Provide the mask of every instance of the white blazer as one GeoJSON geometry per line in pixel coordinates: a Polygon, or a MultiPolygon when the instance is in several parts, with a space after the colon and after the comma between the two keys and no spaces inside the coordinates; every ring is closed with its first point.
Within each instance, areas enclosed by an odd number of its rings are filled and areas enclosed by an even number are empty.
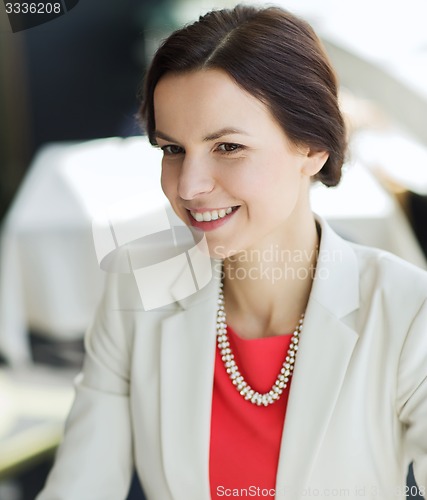
{"type": "MultiPolygon", "coordinates": [[[[408,463],[413,460],[416,479],[422,490],[427,483],[427,273],[386,252],[357,245],[343,240],[319,217],[322,232],[319,259],[307,309],[286,414],[276,481],[276,498],[290,500],[330,497],[352,499],[392,500],[405,498],[405,480],[408,463]]],[[[219,280],[217,276],[201,291],[169,306],[146,312],[142,308],[135,283],[130,275],[114,277],[108,287],[94,324],[86,336],[87,355],[81,375],[76,380],[76,398],[67,422],[65,438],[45,487],[37,500],[120,500],[126,497],[134,465],[149,500],[206,500],[210,498],[209,475],[209,437],[216,339],[215,322],[219,280]]],[[[244,492],[222,491],[224,497],[244,497],[244,492]]]]}

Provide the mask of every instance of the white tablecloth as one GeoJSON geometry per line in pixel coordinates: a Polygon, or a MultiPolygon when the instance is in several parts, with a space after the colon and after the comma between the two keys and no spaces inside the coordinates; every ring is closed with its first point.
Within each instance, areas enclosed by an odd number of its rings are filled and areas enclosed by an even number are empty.
{"type": "Polygon", "coordinates": [[[37,155],[6,218],[1,235],[0,260],[0,352],[13,363],[30,361],[27,331],[28,327],[53,338],[68,340],[80,338],[90,322],[104,284],[105,273],[99,268],[92,235],[92,219],[105,208],[128,197],[142,196],[156,192],[162,197],[159,185],[159,169],[160,153],[140,138],[119,139],[113,138],[77,144],[54,144],[45,146],[37,155]]]}
{"type": "MultiPolygon", "coordinates": [[[[92,219],[110,206],[135,197],[149,200],[158,199],[161,204],[166,203],[159,184],[161,153],[150,146],[144,137],[125,139],[113,138],[74,144],[54,144],[45,146],[35,158],[5,221],[2,231],[0,252],[0,352],[13,364],[30,362],[27,330],[31,328],[53,338],[66,340],[80,338],[90,322],[101,294],[105,276],[98,263],[92,235],[92,219]]],[[[336,230],[350,239],[366,244],[385,248],[420,266],[425,266],[425,260],[406,220],[395,202],[359,163],[349,167],[339,187],[329,189],[319,185],[314,186],[312,192],[313,209],[328,219],[336,230]]]]}

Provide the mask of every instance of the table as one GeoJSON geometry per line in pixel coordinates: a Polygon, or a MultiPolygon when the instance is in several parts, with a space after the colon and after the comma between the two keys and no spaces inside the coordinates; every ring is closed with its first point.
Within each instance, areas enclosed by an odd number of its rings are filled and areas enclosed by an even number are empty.
{"type": "MultiPolygon", "coordinates": [[[[77,143],[47,144],[37,155],[6,218],[1,237],[0,256],[0,351],[13,366],[32,363],[28,340],[28,328],[33,329],[52,339],[65,340],[81,338],[92,318],[104,285],[105,273],[100,268],[92,236],[92,221],[101,213],[110,207],[136,197],[143,203],[142,210],[150,210],[154,204],[163,205],[166,201],[159,184],[161,152],[151,147],[145,138],[135,137],[125,139],[113,138],[77,143]]],[[[359,161],[347,166],[342,182],[334,189],[315,184],[312,190],[312,203],[314,211],[326,217],[340,234],[360,243],[385,248],[422,267],[426,267],[426,262],[408,223],[398,205],[359,161]]]]}
{"type": "Polygon", "coordinates": [[[47,457],[52,456],[62,437],[65,418],[71,406],[74,394],[72,386],[72,379],[75,373],[67,371],[32,367],[31,370],[22,370],[0,369],[0,406],[1,410],[0,429],[0,480],[10,477],[17,473],[29,468],[47,457]]]}

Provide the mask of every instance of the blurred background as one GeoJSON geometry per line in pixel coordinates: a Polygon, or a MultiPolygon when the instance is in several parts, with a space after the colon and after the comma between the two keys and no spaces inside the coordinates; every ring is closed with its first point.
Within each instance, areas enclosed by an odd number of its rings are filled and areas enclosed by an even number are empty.
{"type": "MultiPolygon", "coordinates": [[[[2,5],[0,9],[0,489],[0,500],[32,500],[43,484],[62,431],[64,418],[72,400],[72,379],[81,366],[83,350],[82,339],[99,300],[105,277],[92,237],[92,219],[102,209],[129,196],[158,191],[158,157],[142,137],[134,116],[138,106],[138,89],[153,52],[161,40],[180,25],[193,20],[211,8],[235,6],[233,1],[157,0],[79,0],[69,12],[45,24],[13,33],[2,5]]],[[[321,37],[341,81],[341,101],[350,131],[350,151],[342,182],[337,188],[312,187],[313,210],[326,217],[339,233],[352,240],[388,250],[426,269],[427,239],[427,33],[425,26],[427,3],[423,0],[400,2],[357,0],[283,0],[274,2],[307,19],[321,37]]],[[[144,498],[135,479],[128,499],[144,498]]],[[[412,487],[413,498],[420,498],[412,487]]],[[[411,471],[408,481],[413,486],[411,471]]]]}

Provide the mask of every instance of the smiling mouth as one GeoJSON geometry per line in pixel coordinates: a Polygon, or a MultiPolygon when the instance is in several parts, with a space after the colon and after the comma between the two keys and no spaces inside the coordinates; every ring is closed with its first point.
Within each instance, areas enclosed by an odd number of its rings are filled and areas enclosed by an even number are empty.
{"type": "Polygon", "coordinates": [[[235,206],[233,207],[229,207],[224,209],[224,208],[216,210],[201,212],[195,212],[190,210],[191,217],[198,222],[209,222],[225,218],[228,215],[239,208],[239,206],[235,206]]]}

